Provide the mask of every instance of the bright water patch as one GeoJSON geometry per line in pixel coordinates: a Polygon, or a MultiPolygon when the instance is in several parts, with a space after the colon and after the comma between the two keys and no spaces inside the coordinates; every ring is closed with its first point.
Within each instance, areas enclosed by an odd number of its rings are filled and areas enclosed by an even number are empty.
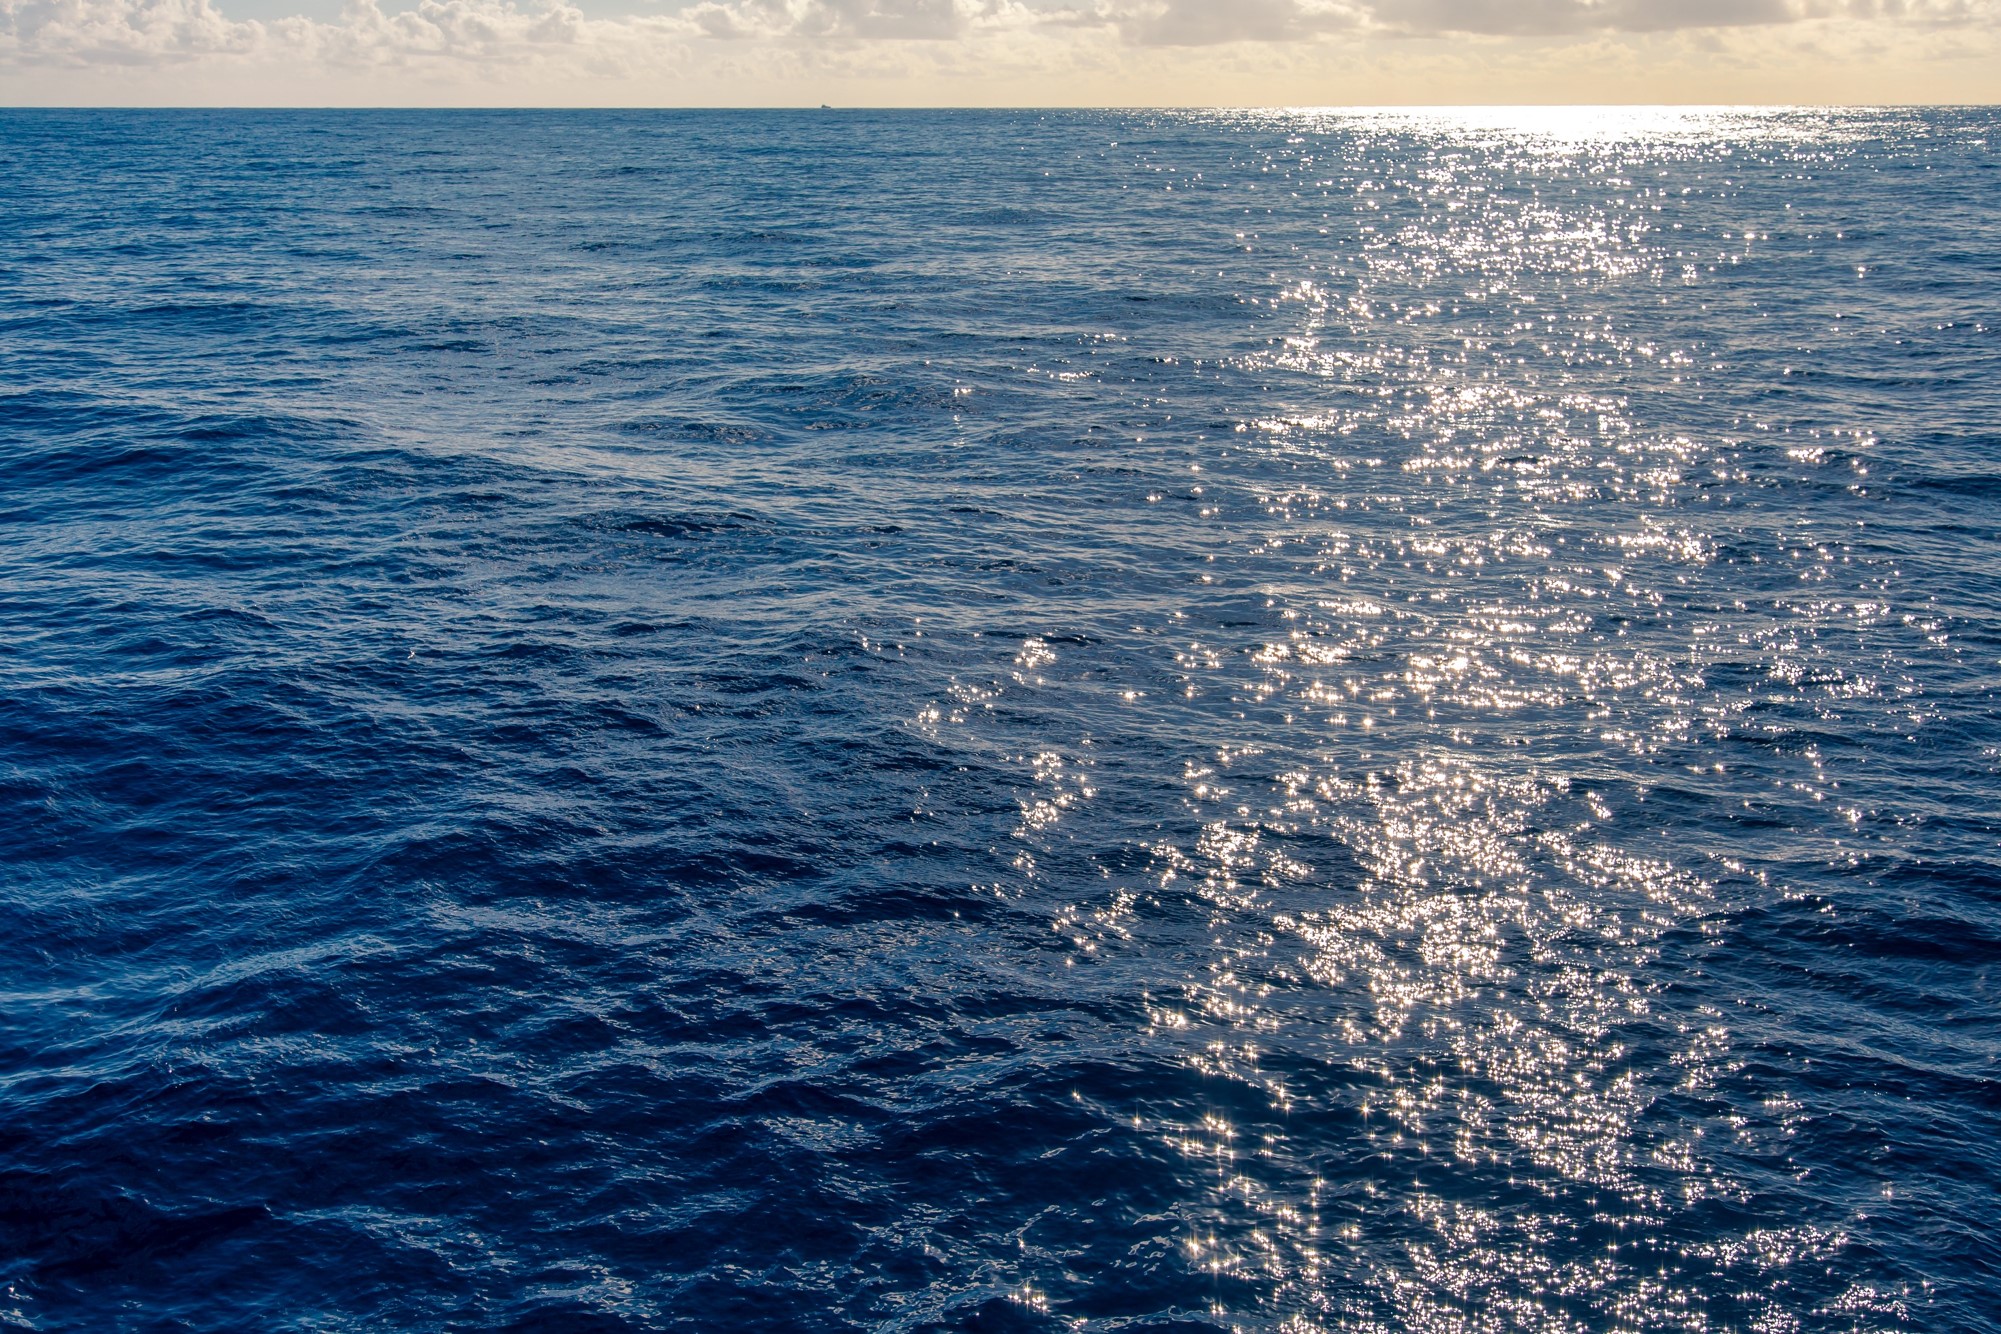
{"type": "Polygon", "coordinates": [[[2001,955],[2001,615],[1997,163],[1993,112],[1824,113],[776,114],[8,113],[0,119],[0,447],[8,544],[0,579],[0,845],[6,852],[0,1319],[33,1329],[1977,1330],[1992,1327],[2001,1134],[1993,970],[2001,955]]]}

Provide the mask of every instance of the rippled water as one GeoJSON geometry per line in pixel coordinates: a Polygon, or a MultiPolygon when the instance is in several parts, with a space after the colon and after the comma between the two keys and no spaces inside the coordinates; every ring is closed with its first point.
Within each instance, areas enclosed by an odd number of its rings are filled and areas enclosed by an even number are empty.
{"type": "Polygon", "coordinates": [[[1996,112],[1381,114],[5,114],[0,117],[0,779],[6,952],[0,1143],[0,1323],[43,1330],[1989,1330],[2000,1273],[2001,720],[2001,236],[1996,112]]]}

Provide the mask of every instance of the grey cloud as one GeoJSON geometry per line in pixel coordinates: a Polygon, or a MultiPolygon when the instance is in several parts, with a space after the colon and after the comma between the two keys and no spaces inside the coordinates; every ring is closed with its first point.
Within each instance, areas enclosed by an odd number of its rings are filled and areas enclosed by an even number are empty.
{"type": "Polygon", "coordinates": [[[1901,21],[1918,26],[1935,27],[1961,26],[1981,22],[1993,22],[2001,16],[1996,14],[1994,0],[1803,0],[1805,14],[1809,17],[1833,17],[1881,21],[1901,21]]]}
{"type": "Polygon", "coordinates": [[[1386,28],[1416,34],[1461,33],[1516,36],[1572,34],[1609,31],[1641,32],[1781,23],[1802,16],[1791,0],[1395,0],[1373,6],[1375,19],[1386,28]]]}

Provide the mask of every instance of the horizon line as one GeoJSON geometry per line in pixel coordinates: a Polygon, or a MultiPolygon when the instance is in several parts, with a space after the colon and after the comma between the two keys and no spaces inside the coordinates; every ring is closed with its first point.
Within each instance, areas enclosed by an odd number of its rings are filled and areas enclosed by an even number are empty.
{"type": "Polygon", "coordinates": [[[1619,111],[1746,111],[2001,110],[2001,97],[1992,102],[1637,102],[1291,103],[1119,103],[1026,104],[924,103],[884,104],[772,103],[758,104],[696,103],[278,103],[227,102],[135,103],[0,102],[0,112],[39,111],[450,111],[473,112],[518,111],[580,112],[613,111],[762,112],[836,111],[895,112],[1062,112],[1085,111],[1166,112],[1235,111],[1349,113],[1538,110],[1619,111]]]}

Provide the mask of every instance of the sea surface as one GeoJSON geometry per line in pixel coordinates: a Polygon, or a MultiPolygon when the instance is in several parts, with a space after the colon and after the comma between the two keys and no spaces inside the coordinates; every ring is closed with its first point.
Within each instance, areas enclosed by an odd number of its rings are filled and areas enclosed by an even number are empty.
{"type": "Polygon", "coordinates": [[[1105,113],[0,112],[0,1327],[52,1331],[1986,1331],[2001,1326],[2001,111],[1616,111],[1105,113]]]}

